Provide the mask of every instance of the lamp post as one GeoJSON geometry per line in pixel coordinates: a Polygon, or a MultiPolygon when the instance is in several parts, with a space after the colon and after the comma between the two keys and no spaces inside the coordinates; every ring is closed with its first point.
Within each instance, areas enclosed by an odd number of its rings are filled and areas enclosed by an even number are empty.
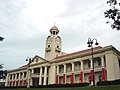
{"type": "Polygon", "coordinates": [[[4,38],[0,36],[0,41],[3,41],[4,39],[4,38]]]}
{"type": "Polygon", "coordinates": [[[30,73],[31,75],[30,70],[30,65],[32,61],[33,60],[29,57],[27,57],[26,61],[28,61],[27,68],[28,69],[27,72],[28,70],[27,80],[28,84],[27,82],[27,88],[30,88],[30,73]]]}
{"type": "Polygon", "coordinates": [[[97,42],[97,39],[93,38],[94,39],[88,38],[88,43],[87,41],[88,47],[92,48],[91,49],[91,53],[92,59],[92,63],[93,75],[92,74],[93,82],[93,86],[95,86],[95,79],[94,70],[94,66],[93,53],[94,55],[93,50],[93,45],[95,40],[95,45],[96,45],[100,44],[97,42]]]}

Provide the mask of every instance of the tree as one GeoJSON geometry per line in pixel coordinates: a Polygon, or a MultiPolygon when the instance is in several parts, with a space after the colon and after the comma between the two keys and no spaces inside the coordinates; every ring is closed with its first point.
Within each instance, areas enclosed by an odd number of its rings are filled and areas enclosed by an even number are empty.
{"type": "Polygon", "coordinates": [[[4,79],[3,80],[6,78],[7,74],[7,70],[1,70],[3,68],[3,64],[0,64],[0,75],[0,79],[4,79]]]}
{"type": "Polygon", "coordinates": [[[0,41],[3,41],[4,38],[0,36],[0,41]]]}
{"type": "Polygon", "coordinates": [[[120,10],[116,7],[119,6],[120,6],[120,3],[117,2],[117,0],[109,0],[108,2],[107,0],[107,5],[108,3],[111,8],[108,10],[107,10],[104,12],[105,18],[110,18],[108,19],[110,20],[105,23],[110,23],[112,29],[120,30],[120,10]]]}

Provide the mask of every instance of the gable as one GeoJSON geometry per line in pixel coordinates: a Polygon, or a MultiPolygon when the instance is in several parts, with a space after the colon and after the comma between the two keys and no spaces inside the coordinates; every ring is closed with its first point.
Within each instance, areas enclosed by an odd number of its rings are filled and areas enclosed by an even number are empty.
{"type": "Polygon", "coordinates": [[[32,60],[31,64],[42,63],[40,62],[45,62],[45,59],[37,55],[32,59],[32,60]]]}

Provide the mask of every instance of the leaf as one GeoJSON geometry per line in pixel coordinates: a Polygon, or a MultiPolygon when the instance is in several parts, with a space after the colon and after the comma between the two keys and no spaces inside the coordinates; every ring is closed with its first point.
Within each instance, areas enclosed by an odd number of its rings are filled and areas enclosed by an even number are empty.
{"type": "Polygon", "coordinates": [[[113,23],[111,26],[112,30],[113,29],[116,27],[113,23]]]}

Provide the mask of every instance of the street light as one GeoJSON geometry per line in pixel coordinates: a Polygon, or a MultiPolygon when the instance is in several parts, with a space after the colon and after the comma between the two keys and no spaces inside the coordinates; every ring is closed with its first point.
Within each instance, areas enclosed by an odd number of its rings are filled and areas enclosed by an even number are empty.
{"type": "Polygon", "coordinates": [[[90,46],[91,50],[92,54],[91,52],[92,58],[92,64],[93,68],[92,66],[93,70],[93,86],[95,86],[95,79],[94,70],[94,66],[93,53],[93,44],[95,40],[95,45],[96,45],[100,44],[97,42],[97,39],[93,38],[94,39],[88,38],[88,42],[87,43],[89,48],[90,46]]]}
{"type": "Polygon", "coordinates": [[[27,88],[30,88],[30,65],[32,61],[33,60],[29,57],[27,57],[26,61],[28,61],[27,67],[28,71],[27,80],[28,84],[27,82],[27,88]]]}

